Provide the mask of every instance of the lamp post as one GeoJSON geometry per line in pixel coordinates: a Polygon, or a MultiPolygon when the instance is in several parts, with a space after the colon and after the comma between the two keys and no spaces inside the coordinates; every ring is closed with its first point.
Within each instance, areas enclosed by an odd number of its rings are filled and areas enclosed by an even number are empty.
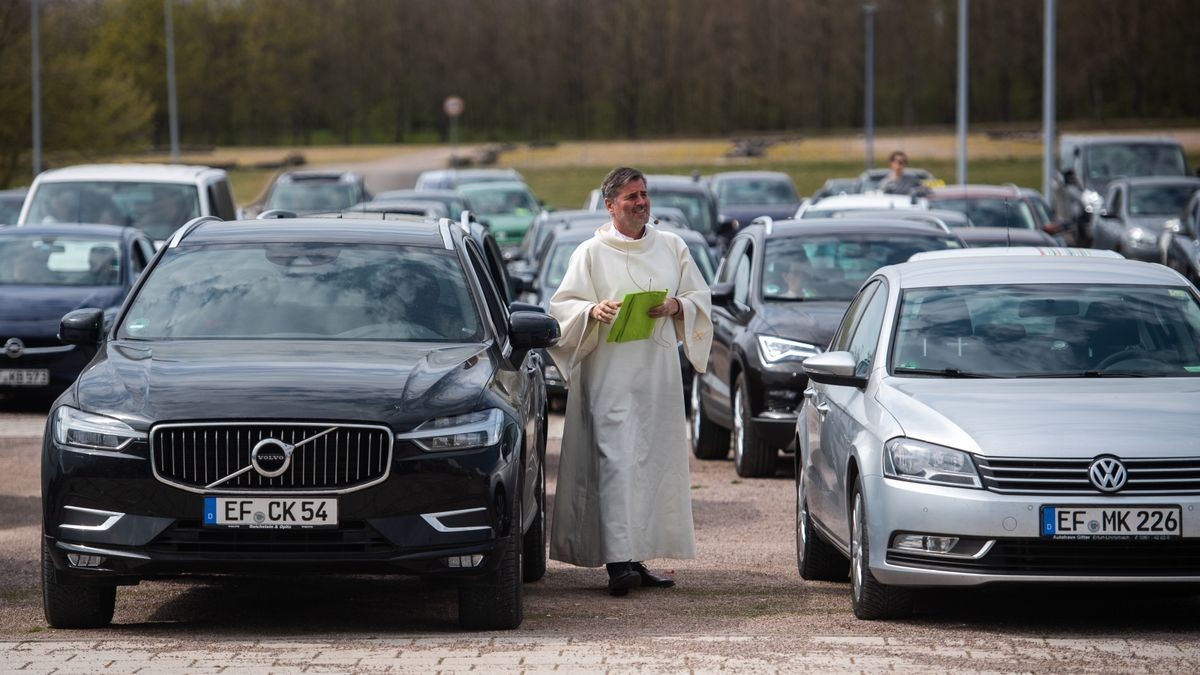
{"type": "Polygon", "coordinates": [[[968,0],[958,0],[958,62],[957,85],[957,182],[964,185],[967,181],[966,145],[967,115],[967,60],[968,56],[967,43],[967,22],[968,0]]]}
{"type": "Polygon", "coordinates": [[[171,151],[171,162],[175,164],[180,163],[179,133],[176,99],[174,44],[172,13],[172,0],[164,0],[164,14],[166,49],[167,69],[168,105],[171,151]]]}
{"type": "Polygon", "coordinates": [[[31,21],[31,39],[32,47],[31,51],[32,75],[32,172],[35,177],[41,172],[42,137],[41,124],[40,79],[40,49],[39,4],[38,0],[31,0],[31,7],[32,12],[31,21]]]}
{"type": "Polygon", "coordinates": [[[1053,150],[1055,131],[1055,37],[1056,18],[1055,0],[1045,0],[1044,11],[1045,30],[1044,35],[1043,94],[1043,115],[1044,137],[1043,160],[1043,195],[1047,200],[1051,200],[1052,176],[1054,171],[1053,150]]]}
{"type": "Polygon", "coordinates": [[[865,28],[865,64],[864,73],[865,79],[864,90],[865,158],[866,169],[870,170],[873,166],[874,102],[874,20],[877,9],[875,5],[863,5],[865,28]]]}

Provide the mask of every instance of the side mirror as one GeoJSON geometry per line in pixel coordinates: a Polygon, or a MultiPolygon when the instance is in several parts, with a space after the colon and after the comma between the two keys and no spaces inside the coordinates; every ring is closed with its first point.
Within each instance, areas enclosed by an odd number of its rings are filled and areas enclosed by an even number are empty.
{"type": "Polygon", "coordinates": [[[94,346],[102,340],[104,317],[102,309],[94,308],[84,308],[70,312],[61,318],[58,336],[62,343],[83,346],[94,346]]]}
{"type": "Polygon", "coordinates": [[[711,287],[711,302],[715,306],[729,307],[733,301],[734,284],[731,282],[724,282],[722,283],[714,283],[711,287]]]}
{"type": "Polygon", "coordinates": [[[525,302],[514,301],[509,304],[510,313],[523,312],[533,312],[542,314],[546,314],[546,310],[539,305],[525,302]]]}
{"type": "Polygon", "coordinates": [[[557,343],[560,336],[560,328],[558,322],[552,317],[540,311],[516,311],[510,315],[509,326],[509,334],[514,348],[520,350],[550,347],[557,343]]]}
{"type": "Polygon", "coordinates": [[[866,378],[855,374],[856,370],[856,362],[852,353],[844,351],[819,354],[809,357],[803,362],[802,366],[810,380],[823,384],[838,386],[851,386],[862,389],[866,384],[866,378]]]}

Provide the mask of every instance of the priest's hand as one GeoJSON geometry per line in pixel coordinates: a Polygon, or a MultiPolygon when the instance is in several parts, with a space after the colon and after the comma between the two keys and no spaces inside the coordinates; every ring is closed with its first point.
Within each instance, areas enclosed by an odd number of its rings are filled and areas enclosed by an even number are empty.
{"type": "Polygon", "coordinates": [[[682,311],[681,301],[678,298],[672,297],[667,299],[661,304],[652,308],[647,312],[649,316],[656,318],[664,316],[674,316],[679,315],[682,311]]]}
{"type": "Polygon", "coordinates": [[[617,315],[622,301],[610,300],[606,299],[593,306],[591,313],[591,317],[606,324],[611,324],[617,315]]]}

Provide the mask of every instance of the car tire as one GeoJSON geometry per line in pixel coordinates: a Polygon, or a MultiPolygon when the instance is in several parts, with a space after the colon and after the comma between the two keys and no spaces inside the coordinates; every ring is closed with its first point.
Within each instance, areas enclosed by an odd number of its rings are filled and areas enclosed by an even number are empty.
{"type": "Polygon", "coordinates": [[[545,464],[544,460],[540,463],[538,480],[536,491],[536,501],[537,515],[529,529],[523,534],[522,571],[523,582],[536,582],[544,577],[547,567],[545,493],[545,464]]]}
{"type": "Polygon", "coordinates": [[[101,628],[111,624],[115,609],[116,584],[67,582],[59,576],[50,555],[48,543],[43,539],[42,548],[42,583],[44,616],[51,627],[64,629],[101,628]]]}
{"type": "Polygon", "coordinates": [[[860,479],[856,479],[853,492],[850,524],[851,546],[851,577],[852,609],[857,618],[864,620],[895,619],[904,618],[911,614],[913,594],[911,590],[879,583],[869,570],[870,548],[868,518],[860,479]]]}
{"type": "Polygon", "coordinates": [[[699,377],[693,378],[691,390],[691,443],[694,456],[699,459],[710,460],[719,460],[724,459],[728,456],[730,445],[730,431],[714,423],[705,415],[699,391],[699,377]]]}
{"type": "Polygon", "coordinates": [[[796,548],[797,566],[800,577],[806,580],[835,581],[846,581],[849,571],[849,561],[841,552],[825,540],[812,526],[812,519],[808,511],[806,497],[803,490],[802,475],[802,463],[797,450],[796,491],[796,548]]]}
{"type": "Polygon", "coordinates": [[[496,553],[500,558],[499,565],[492,580],[477,585],[461,586],[459,590],[458,618],[461,628],[469,630],[508,630],[518,628],[523,620],[523,604],[522,557],[523,547],[521,527],[521,498],[513,498],[505,536],[500,540],[496,553]]]}
{"type": "Polygon", "coordinates": [[[734,459],[736,473],[742,477],[768,477],[774,475],[778,458],[778,451],[764,443],[755,431],[752,421],[748,392],[744,375],[739,375],[735,383],[735,391],[733,404],[734,436],[734,459]]]}

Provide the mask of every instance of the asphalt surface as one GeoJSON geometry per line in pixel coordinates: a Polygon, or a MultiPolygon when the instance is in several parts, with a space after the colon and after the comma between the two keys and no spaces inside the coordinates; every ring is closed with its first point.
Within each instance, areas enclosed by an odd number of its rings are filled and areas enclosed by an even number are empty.
{"type": "MultiPolygon", "coordinates": [[[[1038,589],[935,592],[920,599],[913,619],[891,622],[860,622],[850,612],[848,584],[801,582],[794,567],[794,497],[790,462],[782,460],[776,478],[738,480],[729,461],[691,462],[698,557],[688,561],[651,561],[652,568],[675,575],[676,589],[637,589],[624,599],[606,595],[602,570],[574,568],[552,561],[546,579],[526,586],[526,620],[516,632],[464,633],[457,628],[453,589],[423,586],[413,579],[370,576],[187,578],[153,581],[119,590],[114,626],[104,630],[66,631],[47,628],[42,615],[38,571],[40,434],[44,418],[38,406],[0,414],[0,672],[379,672],[584,670],[589,671],[806,671],[1167,672],[1200,670],[1200,601],[1187,589],[1038,589]]],[[[555,415],[549,456],[551,493],[554,486],[562,418],[555,415]]]]}

